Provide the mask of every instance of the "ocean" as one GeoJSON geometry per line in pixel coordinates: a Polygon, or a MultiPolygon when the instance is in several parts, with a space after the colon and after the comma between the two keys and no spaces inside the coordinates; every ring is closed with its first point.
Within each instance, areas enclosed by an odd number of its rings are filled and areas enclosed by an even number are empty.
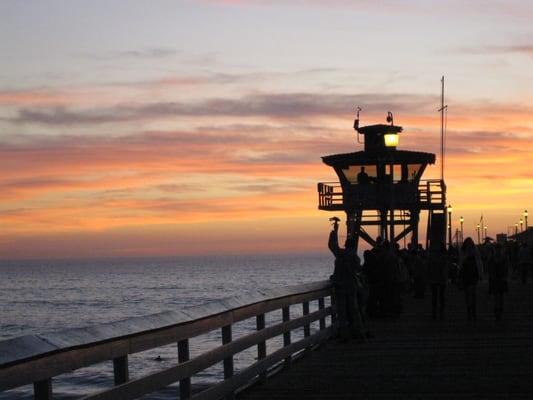
{"type": "MultiPolygon", "coordinates": [[[[132,259],[0,261],[0,340],[26,335],[86,326],[198,305],[260,289],[267,289],[328,279],[333,269],[333,257],[327,254],[303,254],[299,255],[256,255],[147,258],[132,259]]],[[[73,399],[112,386],[113,378],[112,362],[108,361],[53,378],[54,399],[73,399]]],[[[129,356],[130,379],[134,379],[177,363],[176,344],[163,347],[129,356]]],[[[193,338],[190,343],[192,357],[220,345],[220,331],[193,338]]],[[[193,377],[192,384],[197,390],[222,379],[222,365],[217,365],[193,377]]],[[[0,400],[15,399],[32,399],[32,385],[0,393],[0,400]]],[[[236,356],[235,367],[237,371],[253,362],[256,352],[255,347],[236,356]]],[[[176,399],[177,385],[173,385],[164,390],[144,397],[143,399],[176,399]]],[[[255,320],[248,320],[234,325],[234,339],[255,329],[255,320]]],[[[266,342],[269,352],[281,346],[281,338],[266,342]]],[[[268,313],[267,326],[281,319],[281,313],[268,313]]]]}

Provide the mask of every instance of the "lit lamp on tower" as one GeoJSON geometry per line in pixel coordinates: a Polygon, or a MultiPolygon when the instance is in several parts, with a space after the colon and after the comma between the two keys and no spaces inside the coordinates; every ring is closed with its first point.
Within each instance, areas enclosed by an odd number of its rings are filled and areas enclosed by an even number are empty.
{"type": "Polygon", "coordinates": [[[528,228],[528,212],[526,209],[524,212],[525,226],[526,231],[528,228]]]}
{"type": "Polygon", "coordinates": [[[384,141],[385,147],[390,148],[395,148],[398,146],[399,142],[399,130],[394,127],[393,118],[393,114],[389,111],[387,116],[386,121],[391,124],[390,129],[385,132],[383,136],[384,136],[384,141]]]}
{"type": "Polygon", "coordinates": [[[384,136],[384,142],[386,147],[390,148],[394,148],[398,146],[399,142],[399,135],[396,133],[386,133],[384,136]]]}
{"type": "Polygon", "coordinates": [[[461,241],[465,240],[464,239],[463,232],[464,234],[463,227],[464,219],[462,215],[460,218],[460,227],[461,231],[460,229],[461,235],[461,241]]]}
{"type": "Polygon", "coordinates": [[[448,215],[448,242],[449,246],[452,246],[452,221],[451,217],[452,213],[453,210],[451,205],[448,205],[447,209],[448,215]]]}
{"type": "MultiPolygon", "coordinates": [[[[390,173],[390,183],[394,186],[394,166],[395,162],[394,157],[395,150],[399,143],[399,139],[398,130],[394,127],[393,122],[393,115],[389,110],[386,121],[391,124],[389,129],[383,134],[384,144],[387,150],[392,150],[389,152],[390,158],[390,173]]],[[[394,221],[395,206],[395,202],[394,189],[392,189],[390,199],[390,220],[394,221]]],[[[395,227],[393,222],[390,226],[390,237],[395,239],[395,227]]]]}

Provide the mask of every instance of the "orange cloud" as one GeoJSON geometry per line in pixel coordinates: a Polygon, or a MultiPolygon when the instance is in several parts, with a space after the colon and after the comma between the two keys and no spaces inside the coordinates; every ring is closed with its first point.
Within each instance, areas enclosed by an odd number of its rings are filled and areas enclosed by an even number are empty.
{"type": "MultiPolygon", "coordinates": [[[[316,182],[337,180],[333,171],[321,163],[321,155],[361,150],[351,129],[350,101],[366,101],[370,104],[364,115],[364,122],[381,122],[383,111],[407,98],[394,120],[404,126],[400,148],[436,152],[439,145],[439,116],[427,103],[436,99],[420,96],[370,96],[308,96],[287,94],[250,96],[235,100],[206,118],[209,110],[215,110],[222,100],[174,104],[142,105],[87,111],[65,111],[61,115],[41,104],[29,125],[88,127],[111,115],[109,122],[125,130],[131,129],[131,122],[139,117],[169,121],[173,112],[181,110],[186,114],[195,114],[198,122],[188,129],[153,130],[105,136],[67,134],[6,137],[0,144],[0,169],[2,173],[0,211],[2,226],[0,250],[17,255],[25,245],[12,243],[34,243],[37,237],[65,238],[68,232],[81,240],[89,235],[95,244],[101,242],[94,237],[111,238],[119,229],[124,240],[119,249],[104,247],[112,254],[134,254],[135,240],[127,247],[127,232],[147,228],[146,246],[138,248],[138,255],[158,250],[169,255],[171,246],[160,248],[154,244],[170,227],[181,234],[192,224],[220,226],[207,237],[220,241],[214,248],[223,249],[221,243],[229,226],[254,223],[270,227],[261,236],[267,243],[255,244],[253,248],[286,248],[270,221],[287,230],[286,236],[311,235],[302,231],[303,220],[313,221],[315,228],[330,215],[316,209],[316,182]],[[299,219],[301,226],[284,226],[280,220],[299,219]],[[119,119],[112,115],[117,110],[124,113],[119,119]],[[239,124],[233,123],[240,114],[239,124]]],[[[481,211],[498,223],[491,225],[504,231],[506,222],[499,215],[513,216],[513,210],[527,208],[532,195],[532,176],[528,167],[533,123],[529,109],[480,102],[457,108],[448,124],[446,175],[449,201],[472,222],[481,211]]],[[[431,167],[427,176],[438,176],[439,168],[431,167]]],[[[190,250],[196,246],[177,245],[176,249],[190,250]]],[[[248,234],[242,228],[239,237],[244,238],[248,234]]],[[[323,243],[315,236],[312,243],[323,243]]]]}

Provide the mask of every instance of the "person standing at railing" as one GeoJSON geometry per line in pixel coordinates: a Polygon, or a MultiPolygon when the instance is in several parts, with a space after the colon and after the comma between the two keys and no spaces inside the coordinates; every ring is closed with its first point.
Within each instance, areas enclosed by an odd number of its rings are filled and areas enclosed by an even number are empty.
{"type": "Polygon", "coordinates": [[[370,183],[370,179],[368,174],[366,173],[365,168],[364,166],[361,166],[361,169],[357,176],[357,183],[363,185],[369,184],[370,183]]]}
{"type": "Polygon", "coordinates": [[[335,290],[335,296],[339,328],[339,337],[341,341],[346,341],[351,337],[361,340],[365,339],[364,331],[357,296],[356,272],[360,264],[360,260],[357,254],[355,246],[355,240],[352,238],[347,238],[345,244],[345,249],[339,247],[338,240],[338,219],[334,219],[333,229],[329,235],[328,246],[335,257],[335,265],[334,272],[330,279],[332,280],[335,290]]]}

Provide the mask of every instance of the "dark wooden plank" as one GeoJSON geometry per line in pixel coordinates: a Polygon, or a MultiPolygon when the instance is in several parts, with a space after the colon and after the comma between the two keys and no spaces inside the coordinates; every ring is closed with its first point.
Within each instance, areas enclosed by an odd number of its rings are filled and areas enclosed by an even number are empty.
{"type": "MultiPolygon", "coordinates": [[[[266,357],[267,353],[266,341],[260,341],[257,345],[257,359],[260,360],[266,357]]],[[[256,330],[259,331],[265,329],[265,314],[259,314],[256,318],[256,330]]],[[[266,383],[267,378],[267,374],[264,372],[260,374],[260,379],[262,383],[266,383]]]]}
{"type": "MultiPolygon", "coordinates": [[[[285,323],[286,322],[290,321],[290,308],[289,306],[282,308],[282,319],[285,323]]],[[[284,347],[288,347],[291,343],[291,331],[288,331],[283,334],[283,343],[284,347]]],[[[284,365],[286,368],[290,367],[291,363],[291,355],[290,355],[284,360],[284,365]]]]}
{"type": "MultiPolygon", "coordinates": [[[[223,362],[224,378],[226,380],[233,378],[234,370],[233,359],[233,355],[224,358],[223,362]]],[[[226,326],[222,327],[222,341],[223,345],[229,345],[232,341],[232,328],[231,324],[226,326]]],[[[230,400],[234,399],[234,393],[229,393],[225,396],[226,400],[230,400]]]]}
{"type": "Polygon", "coordinates": [[[42,381],[34,382],[34,399],[37,400],[52,400],[52,383],[51,379],[47,379],[42,381]]]}
{"type": "Polygon", "coordinates": [[[115,385],[119,385],[124,383],[128,381],[129,379],[128,357],[127,355],[121,356],[113,359],[114,383],[115,385]]]}
{"type": "Polygon", "coordinates": [[[336,323],[337,319],[337,313],[335,303],[336,305],[336,298],[334,293],[331,297],[331,305],[333,309],[333,312],[331,316],[331,320],[333,324],[336,323]]]}
{"type": "MultiPolygon", "coordinates": [[[[325,308],[325,302],[324,297],[320,297],[318,300],[318,306],[319,310],[321,310],[325,308]]],[[[326,321],[325,318],[321,318],[319,321],[319,326],[320,330],[325,329],[326,325],[326,321]]]]}
{"type": "MultiPolygon", "coordinates": [[[[185,339],[178,342],[178,363],[182,364],[190,360],[189,339],[185,339]]],[[[191,394],[191,377],[187,377],[179,380],[179,388],[180,400],[185,400],[190,398],[191,394]]]]}
{"type": "Polygon", "coordinates": [[[19,360],[30,359],[39,355],[57,350],[58,346],[47,341],[35,335],[27,335],[21,337],[0,341],[0,366],[8,366],[19,360]]]}
{"type": "MultiPolygon", "coordinates": [[[[303,315],[308,315],[309,313],[309,301],[308,303],[307,301],[302,303],[302,311],[303,315]]],[[[306,337],[310,336],[310,326],[311,325],[307,324],[305,325],[304,326],[304,337],[306,337]]]]}

